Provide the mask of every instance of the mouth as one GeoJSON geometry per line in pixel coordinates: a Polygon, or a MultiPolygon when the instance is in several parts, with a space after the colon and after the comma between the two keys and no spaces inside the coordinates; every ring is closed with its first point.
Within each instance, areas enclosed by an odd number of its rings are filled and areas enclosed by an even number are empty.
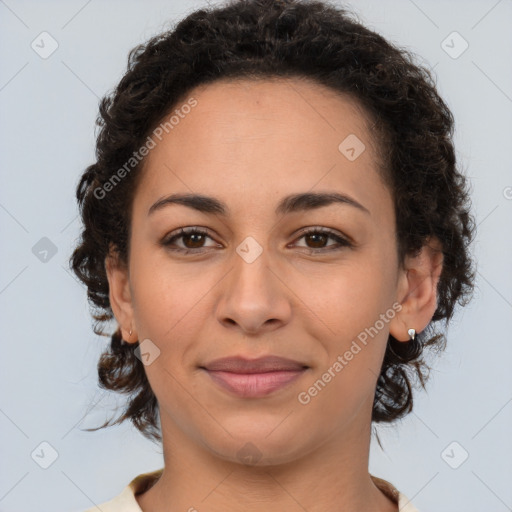
{"type": "Polygon", "coordinates": [[[201,367],[218,386],[228,392],[242,398],[259,398],[284,388],[300,377],[310,367],[302,363],[275,356],[269,356],[251,360],[240,357],[232,357],[219,359],[201,367]]]}

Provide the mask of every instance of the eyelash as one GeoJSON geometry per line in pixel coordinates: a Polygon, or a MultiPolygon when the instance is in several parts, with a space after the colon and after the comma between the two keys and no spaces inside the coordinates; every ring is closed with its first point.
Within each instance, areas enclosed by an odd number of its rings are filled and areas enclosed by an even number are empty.
{"type": "MultiPolygon", "coordinates": [[[[171,246],[174,242],[184,236],[198,234],[210,238],[208,232],[203,229],[196,227],[192,227],[188,228],[180,228],[178,232],[163,239],[161,244],[170,250],[184,254],[203,254],[208,248],[203,247],[195,249],[173,248],[171,246]]],[[[334,248],[329,248],[309,249],[307,254],[312,254],[325,253],[342,249],[343,248],[353,248],[354,244],[347,239],[325,228],[308,228],[301,231],[298,240],[312,234],[323,234],[336,241],[339,245],[334,248]]]]}

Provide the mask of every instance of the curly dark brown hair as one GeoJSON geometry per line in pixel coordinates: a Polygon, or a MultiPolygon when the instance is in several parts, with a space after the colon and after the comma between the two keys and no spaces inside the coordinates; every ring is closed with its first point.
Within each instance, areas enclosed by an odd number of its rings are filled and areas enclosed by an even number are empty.
{"type": "Polygon", "coordinates": [[[114,247],[121,262],[128,262],[131,209],[143,160],[112,187],[112,178],[134,154],[164,117],[196,86],[222,79],[297,77],[310,80],[351,97],[360,104],[373,123],[383,177],[393,196],[396,216],[397,250],[402,265],[406,254],[416,254],[431,236],[441,241],[444,260],[438,287],[437,308],[427,328],[417,335],[415,342],[399,342],[390,335],[376,389],[371,422],[391,422],[408,414],[413,406],[412,385],[419,381],[424,389],[429,369],[423,349],[443,350],[446,342],[445,334],[435,331],[434,322],[451,319],[456,303],[466,305],[472,297],[475,272],[469,251],[475,232],[475,222],[471,213],[468,182],[458,168],[452,141],[454,120],[448,107],[438,94],[430,70],[415,62],[416,56],[405,49],[397,47],[364,26],[347,9],[319,1],[293,0],[236,0],[223,5],[193,12],[169,30],[132,49],[128,57],[127,71],[115,89],[101,100],[96,124],[100,127],[96,148],[96,162],[85,169],[76,190],[83,226],[80,239],[70,259],[71,268],[87,287],[96,334],[111,337],[110,346],[102,355],[98,364],[99,383],[102,388],[126,394],[129,399],[122,415],[115,421],[109,420],[99,428],[129,420],[148,438],[161,441],[158,403],[147,379],[143,364],[134,352],[139,343],[123,343],[119,326],[112,335],[105,332],[107,322],[113,319],[105,263],[110,246],[114,247]]]}

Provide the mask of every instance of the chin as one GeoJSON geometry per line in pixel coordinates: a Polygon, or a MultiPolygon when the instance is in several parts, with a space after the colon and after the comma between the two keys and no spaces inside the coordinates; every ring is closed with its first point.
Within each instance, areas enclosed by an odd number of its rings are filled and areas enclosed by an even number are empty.
{"type": "MultiPolygon", "coordinates": [[[[249,425],[243,433],[239,431],[232,437],[228,435],[217,443],[213,441],[205,439],[205,442],[216,456],[224,460],[250,466],[272,466],[290,463],[299,458],[314,447],[301,443],[297,433],[284,428],[278,434],[274,424],[273,429],[257,429],[249,425]]],[[[305,441],[311,443],[311,433],[305,441]]]]}

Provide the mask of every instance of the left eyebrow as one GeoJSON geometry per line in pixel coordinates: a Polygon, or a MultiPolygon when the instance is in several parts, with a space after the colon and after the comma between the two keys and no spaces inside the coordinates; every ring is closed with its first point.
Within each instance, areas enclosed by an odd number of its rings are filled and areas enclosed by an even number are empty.
{"type": "MultiPolygon", "coordinates": [[[[301,211],[307,211],[327,206],[333,204],[343,204],[351,206],[371,216],[370,211],[361,204],[351,197],[345,194],[334,192],[323,193],[319,192],[302,193],[294,194],[284,197],[279,203],[275,211],[276,215],[293,213],[301,211]]],[[[178,204],[194,209],[203,213],[212,214],[217,214],[225,217],[229,215],[229,208],[225,203],[213,197],[199,194],[171,194],[156,201],[148,210],[148,216],[167,205],[178,204]]]]}

